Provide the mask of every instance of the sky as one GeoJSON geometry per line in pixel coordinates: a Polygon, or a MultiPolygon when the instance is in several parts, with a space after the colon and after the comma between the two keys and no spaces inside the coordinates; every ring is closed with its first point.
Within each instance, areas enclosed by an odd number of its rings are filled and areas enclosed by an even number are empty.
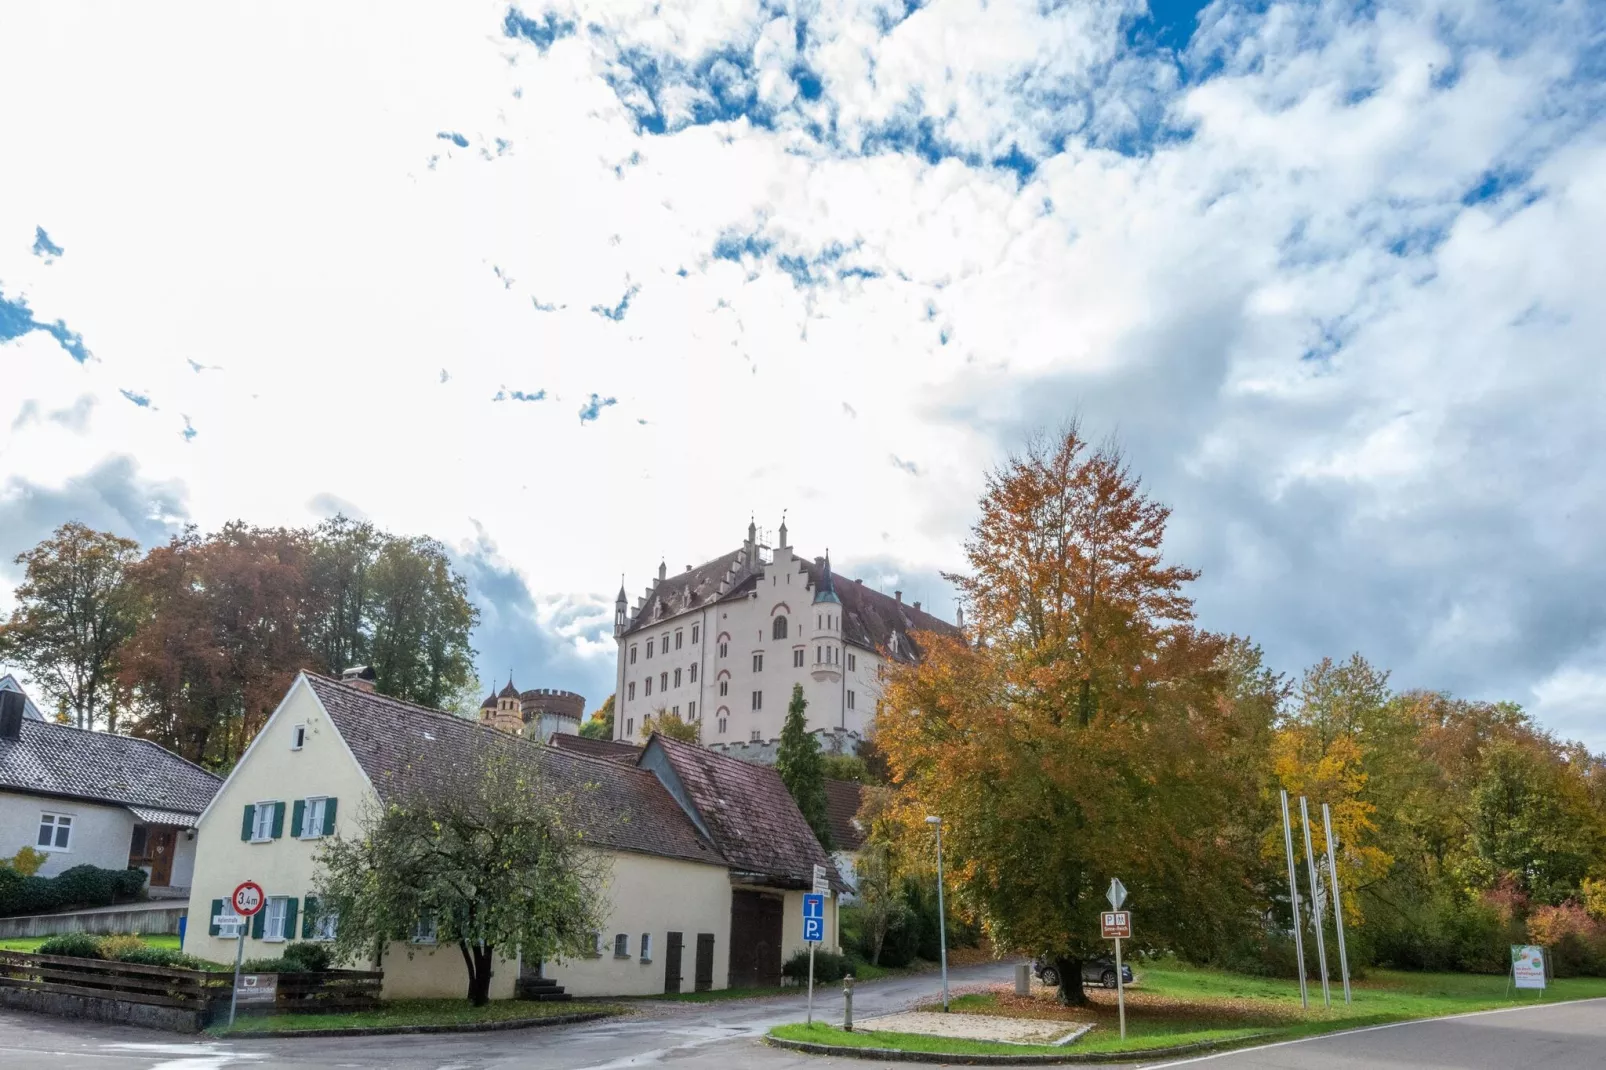
{"type": "Polygon", "coordinates": [[[1090,436],[1118,440],[1150,492],[1173,507],[1167,557],[1203,571],[1192,591],[1203,626],[1254,638],[1281,672],[1359,650],[1404,687],[1520,702],[1553,731],[1606,752],[1606,365],[1606,6],[1586,0],[1337,3],[970,0],[755,4],[729,0],[479,3],[8,5],[0,29],[0,99],[8,102],[0,181],[0,612],[19,576],[10,558],[71,518],[158,544],[186,524],[309,524],[340,511],[449,545],[484,616],[475,638],[480,676],[582,691],[593,706],[611,689],[613,594],[736,548],[751,516],[768,532],[786,515],[795,546],[952,619],[954,572],[986,473],[1038,431],[1078,418],[1090,436]]]}

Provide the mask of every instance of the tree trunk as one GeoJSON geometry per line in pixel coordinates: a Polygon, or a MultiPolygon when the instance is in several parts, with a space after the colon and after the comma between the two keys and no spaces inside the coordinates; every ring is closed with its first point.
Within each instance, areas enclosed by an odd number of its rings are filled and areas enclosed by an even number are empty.
{"type": "Polygon", "coordinates": [[[465,942],[459,942],[468,970],[468,999],[473,1006],[485,1006],[489,1000],[489,989],[492,976],[492,961],[494,950],[491,946],[482,944],[471,947],[465,942]]]}
{"type": "Polygon", "coordinates": [[[1053,964],[1059,976],[1059,999],[1062,1004],[1069,1006],[1085,1006],[1089,1002],[1083,987],[1082,972],[1082,960],[1078,957],[1063,956],[1053,958],[1053,964]]]}

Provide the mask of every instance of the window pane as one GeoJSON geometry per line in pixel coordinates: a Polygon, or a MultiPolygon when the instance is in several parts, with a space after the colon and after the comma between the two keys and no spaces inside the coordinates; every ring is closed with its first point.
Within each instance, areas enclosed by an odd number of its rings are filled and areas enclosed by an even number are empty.
{"type": "Polygon", "coordinates": [[[41,823],[37,840],[37,845],[43,847],[48,847],[52,846],[52,839],[54,831],[53,821],[49,818],[43,818],[41,823]]]}
{"type": "Polygon", "coordinates": [[[65,819],[58,822],[55,835],[55,848],[64,849],[68,847],[70,831],[68,824],[65,819]]]}

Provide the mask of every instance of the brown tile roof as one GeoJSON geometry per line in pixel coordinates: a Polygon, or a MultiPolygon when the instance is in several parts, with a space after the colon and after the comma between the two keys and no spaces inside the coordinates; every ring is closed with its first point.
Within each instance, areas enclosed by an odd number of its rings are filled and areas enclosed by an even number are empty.
{"type": "Polygon", "coordinates": [[[645,750],[659,748],[733,871],[752,875],[759,881],[776,886],[798,888],[812,885],[813,865],[824,865],[836,888],[845,889],[835,869],[788,792],[778,773],[771,767],[744,762],[695,745],[654,735],[645,750]]]}
{"type": "Polygon", "coordinates": [[[854,820],[862,804],[862,787],[858,782],[828,779],[825,783],[827,800],[827,815],[829,822],[833,850],[853,852],[862,848],[865,837],[854,820]]]}
{"type": "Polygon", "coordinates": [[[594,842],[617,850],[725,865],[717,849],[704,838],[657,778],[648,771],[525,740],[459,717],[375,693],[312,673],[303,675],[383,800],[450,790],[461,767],[474,762],[487,747],[504,748],[519,760],[538,763],[542,774],[577,801],[574,815],[594,842]]]}
{"type": "Polygon", "coordinates": [[[632,744],[609,740],[602,740],[566,733],[555,733],[548,742],[557,749],[634,766],[641,753],[641,748],[632,744]]]}
{"type": "Polygon", "coordinates": [[[18,739],[0,740],[0,788],[176,812],[194,817],[204,810],[223,782],[218,777],[147,740],[23,718],[18,739]]]}
{"type": "Polygon", "coordinates": [[[733,568],[738,568],[738,578],[751,569],[751,563],[744,561],[744,550],[738,549],[677,575],[669,576],[654,587],[641,606],[630,614],[624,633],[629,634],[649,628],[662,620],[717,601],[731,592],[721,589],[721,584],[733,568]]]}

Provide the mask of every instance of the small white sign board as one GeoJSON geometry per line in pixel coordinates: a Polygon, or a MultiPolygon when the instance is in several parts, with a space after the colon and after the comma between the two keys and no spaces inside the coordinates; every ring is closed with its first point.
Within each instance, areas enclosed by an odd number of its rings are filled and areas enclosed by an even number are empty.
{"type": "Polygon", "coordinates": [[[826,895],[830,893],[830,886],[825,866],[813,865],[813,872],[812,893],[819,895],[826,895]]]}
{"type": "Polygon", "coordinates": [[[276,990],[277,974],[243,974],[239,976],[235,991],[235,995],[238,1003],[273,1003],[276,998],[276,990]]]}
{"type": "Polygon", "coordinates": [[[1546,985],[1544,958],[1544,949],[1538,946],[1524,945],[1513,945],[1511,949],[1512,955],[1512,975],[1514,987],[1518,989],[1531,989],[1544,990],[1546,985]]]}

